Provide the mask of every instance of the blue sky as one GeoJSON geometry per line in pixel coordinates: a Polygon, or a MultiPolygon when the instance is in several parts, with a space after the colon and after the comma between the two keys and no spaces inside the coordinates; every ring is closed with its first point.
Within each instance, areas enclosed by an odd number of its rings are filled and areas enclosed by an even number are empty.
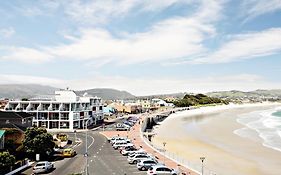
{"type": "Polygon", "coordinates": [[[62,88],[69,87],[75,90],[93,88],[115,88],[121,90],[126,90],[136,95],[142,95],[181,92],[203,92],[223,90],[238,90],[271,89],[281,88],[281,0],[119,0],[17,0],[0,2],[0,84],[12,84],[33,83],[58,87],[62,88]]]}

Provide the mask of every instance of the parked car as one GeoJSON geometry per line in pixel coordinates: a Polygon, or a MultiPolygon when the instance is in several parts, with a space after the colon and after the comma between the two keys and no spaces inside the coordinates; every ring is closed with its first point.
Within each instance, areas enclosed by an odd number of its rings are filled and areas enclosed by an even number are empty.
{"type": "Polygon", "coordinates": [[[122,123],[131,127],[135,124],[131,122],[130,122],[127,120],[122,123]]]}
{"type": "Polygon", "coordinates": [[[118,140],[126,140],[128,138],[124,137],[116,136],[114,138],[113,136],[110,140],[110,143],[113,143],[118,140]]]}
{"type": "Polygon", "coordinates": [[[126,143],[117,143],[113,145],[113,147],[115,150],[119,148],[119,147],[128,146],[135,146],[131,143],[124,142],[126,143]]]}
{"type": "Polygon", "coordinates": [[[130,139],[124,138],[120,139],[118,139],[117,141],[117,139],[112,142],[111,144],[113,145],[117,143],[130,143],[131,142],[130,139]]]}
{"type": "Polygon", "coordinates": [[[145,150],[141,149],[135,151],[131,151],[128,153],[128,157],[132,157],[136,155],[144,154],[148,154],[147,153],[145,150]]]}
{"type": "Polygon", "coordinates": [[[131,164],[137,164],[140,160],[149,159],[150,158],[151,159],[153,158],[149,155],[145,154],[141,154],[139,155],[135,155],[132,157],[129,156],[127,159],[128,163],[131,164]]]}
{"type": "Polygon", "coordinates": [[[138,149],[134,147],[130,147],[123,149],[121,152],[122,155],[126,156],[130,153],[134,151],[137,151],[138,149]]]}
{"type": "Polygon", "coordinates": [[[122,151],[125,150],[137,150],[137,148],[133,145],[134,146],[128,145],[130,146],[126,146],[120,147],[118,149],[121,154],[122,154],[122,151]]]}
{"type": "Polygon", "coordinates": [[[147,172],[147,175],[177,175],[178,173],[174,170],[165,166],[166,165],[156,165],[151,167],[150,167],[147,172]]]}
{"type": "Polygon", "coordinates": [[[37,163],[36,164],[33,168],[33,172],[34,174],[43,173],[51,171],[54,167],[53,163],[46,161],[42,161],[37,163]]]}
{"type": "Polygon", "coordinates": [[[128,124],[118,123],[116,126],[116,130],[119,131],[126,131],[130,130],[131,126],[127,125],[128,124]]]}
{"type": "Polygon", "coordinates": [[[142,170],[143,171],[147,170],[153,166],[157,165],[158,163],[158,161],[154,159],[143,159],[145,160],[141,160],[141,161],[137,163],[137,166],[138,170],[142,170]]]}

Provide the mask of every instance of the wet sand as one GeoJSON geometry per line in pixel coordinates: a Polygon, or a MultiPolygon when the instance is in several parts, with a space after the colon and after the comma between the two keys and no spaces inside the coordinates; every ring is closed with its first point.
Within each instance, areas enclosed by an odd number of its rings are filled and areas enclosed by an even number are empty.
{"type": "Polygon", "coordinates": [[[256,139],[251,139],[243,138],[233,133],[233,131],[245,127],[235,121],[239,114],[249,113],[253,111],[264,110],[272,108],[272,105],[261,105],[255,106],[232,107],[217,107],[202,108],[172,115],[165,120],[155,131],[157,134],[152,139],[153,144],[155,144],[161,147],[163,142],[167,142],[166,147],[167,151],[180,156],[194,164],[197,164],[200,168],[200,161],[199,157],[203,156],[206,157],[205,163],[206,169],[212,170],[215,174],[236,175],[280,175],[281,173],[280,165],[281,159],[281,152],[262,146],[262,141],[253,130],[253,134],[256,134],[256,139]]]}

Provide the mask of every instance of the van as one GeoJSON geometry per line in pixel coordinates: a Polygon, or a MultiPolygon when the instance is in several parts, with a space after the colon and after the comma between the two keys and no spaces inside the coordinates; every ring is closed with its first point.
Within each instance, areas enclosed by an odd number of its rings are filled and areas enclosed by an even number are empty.
{"type": "Polygon", "coordinates": [[[62,153],[63,156],[66,157],[72,157],[76,155],[76,151],[75,150],[71,148],[66,148],[68,149],[64,149],[62,153]]]}

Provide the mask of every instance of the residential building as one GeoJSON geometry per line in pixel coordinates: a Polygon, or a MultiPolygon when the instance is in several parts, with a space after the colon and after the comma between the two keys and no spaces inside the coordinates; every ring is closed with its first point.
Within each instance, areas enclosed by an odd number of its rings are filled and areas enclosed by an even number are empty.
{"type": "Polygon", "coordinates": [[[8,112],[4,111],[0,111],[0,128],[17,128],[21,130],[25,130],[27,127],[31,127],[32,125],[32,121],[33,117],[31,114],[23,112],[14,112],[12,111],[8,112]]]}
{"type": "Polygon", "coordinates": [[[107,106],[115,109],[116,109],[116,111],[123,113],[135,114],[138,113],[142,112],[142,106],[138,103],[125,103],[115,102],[110,104],[107,106]]]}
{"type": "Polygon", "coordinates": [[[101,98],[97,97],[90,97],[86,95],[78,96],[74,91],[70,90],[60,90],[55,92],[54,97],[32,99],[32,101],[9,101],[7,105],[5,106],[4,111],[25,112],[33,116],[32,124],[39,127],[43,127],[49,130],[71,130],[84,128],[86,124],[98,124],[103,122],[103,107],[101,98]]]}

